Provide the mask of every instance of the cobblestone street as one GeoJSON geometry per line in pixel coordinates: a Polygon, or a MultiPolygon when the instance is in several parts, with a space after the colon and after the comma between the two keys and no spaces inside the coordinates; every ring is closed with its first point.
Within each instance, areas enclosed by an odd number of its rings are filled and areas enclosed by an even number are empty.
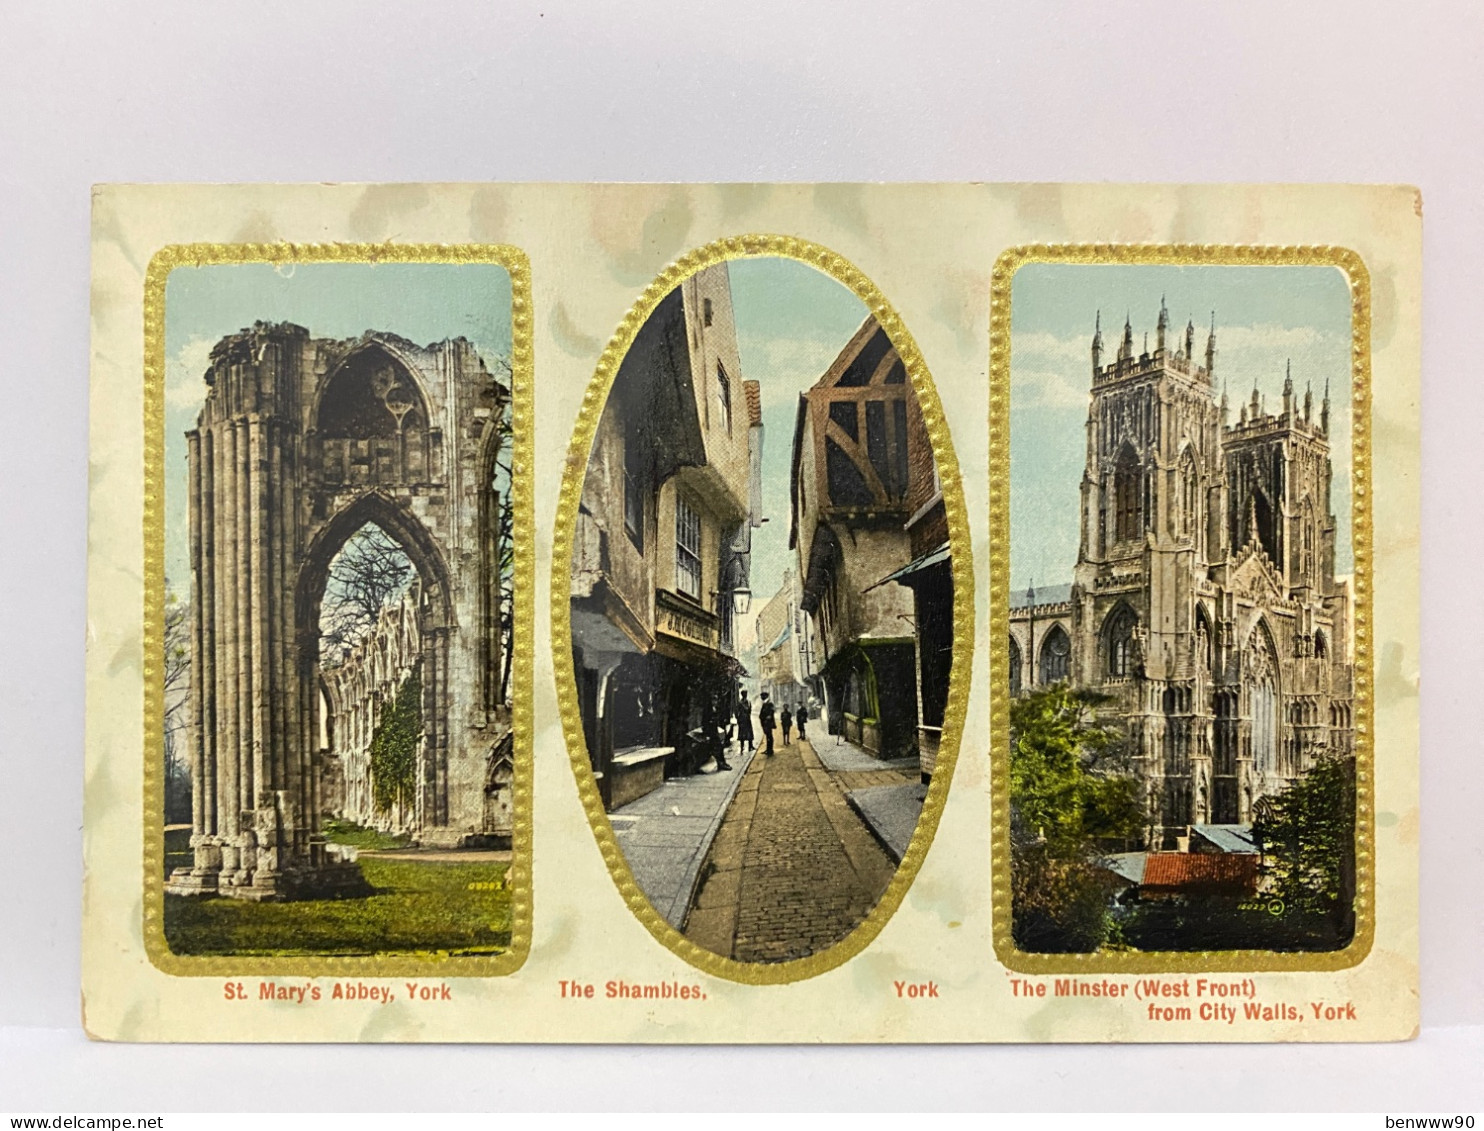
{"type": "Polygon", "coordinates": [[[809,742],[797,740],[768,758],[759,754],[752,762],[715,837],[685,929],[686,937],[714,952],[747,962],[779,962],[818,952],[844,937],[870,912],[893,875],[896,865],[846,800],[845,791],[863,785],[899,785],[917,780],[903,766],[879,762],[880,769],[835,773],[826,767],[809,742]]]}

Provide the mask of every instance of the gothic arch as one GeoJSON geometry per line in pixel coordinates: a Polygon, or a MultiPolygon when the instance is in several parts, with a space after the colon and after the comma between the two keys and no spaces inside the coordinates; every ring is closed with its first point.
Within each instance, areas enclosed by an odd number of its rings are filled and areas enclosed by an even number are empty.
{"type": "MultiPolygon", "coordinates": [[[[424,630],[420,635],[423,737],[417,765],[418,819],[425,824],[446,824],[449,812],[447,750],[450,727],[450,630],[454,628],[448,571],[444,555],[426,527],[406,509],[380,492],[369,492],[342,509],[315,534],[306,553],[296,592],[296,635],[298,643],[301,698],[313,734],[318,728],[318,698],[304,691],[320,683],[320,615],[330,564],[349,538],[367,524],[375,524],[398,544],[418,573],[424,605],[424,630]]],[[[378,650],[378,667],[386,667],[385,655],[378,650]]]]}
{"type": "Polygon", "coordinates": [[[1114,480],[1115,541],[1122,542],[1139,538],[1144,532],[1144,475],[1132,443],[1124,442],[1115,463],[1114,480]]]}
{"type": "Polygon", "coordinates": [[[1038,667],[1039,683],[1047,685],[1067,681],[1070,677],[1070,656],[1071,650],[1070,639],[1064,628],[1059,623],[1053,625],[1043,638],[1039,651],[1038,667]]]}
{"type": "Polygon", "coordinates": [[[1255,532],[1257,543],[1275,567],[1281,567],[1282,563],[1274,509],[1261,487],[1254,485],[1252,490],[1250,508],[1252,530],[1243,533],[1246,538],[1255,532]]]}
{"type": "Polygon", "coordinates": [[[381,337],[373,337],[358,343],[326,371],[314,390],[309,413],[310,428],[323,435],[326,415],[335,409],[332,393],[351,392],[346,382],[367,377],[378,355],[394,370],[397,380],[406,384],[410,397],[411,407],[419,411],[424,426],[430,426],[429,399],[418,374],[418,365],[392,341],[381,337]]]}
{"type": "Polygon", "coordinates": [[[1179,534],[1199,543],[1202,525],[1199,463],[1194,443],[1186,442],[1178,458],[1177,495],[1180,505],[1180,517],[1179,534]]]}
{"type": "Polygon", "coordinates": [[[1138,615],[1127,602],[1120,601],[1105,619],[1101,635],[1103,660],[1106,675],[1111,678],[1123,678],[1135,675],[1140,661],[1136,633],[1139,623],[1138,615]]]}
{"type": "Polygon", "coordinates": [[[1021,649],[1013,635],[1008,638],[1008,648],[1007,652],[1009,686],[1012,696],[1021,692],[1023,684],[1023,663],[1021,649]]]}
{"type": "Polygon", "coordinates": [[[360,496],[338,512],[315,533],[306,551],[296,587],[296,607],[300,649],[311,643],[305,633],[312,633],[313,647],[317,656],[320,607],[331,562],[349,538],[368,523],[376,525],[398,544],[416,569],[423,584],[423,597],[435,605],[440,623],[451,626],[452,617],[446,560],[436,541],[424,525],[409,511],[383,492],[371,491],[360,496]]]}
{"type": "Polygon", "coordinates": [[[315,393],[309,463],[317,464],[326,482],[347,484],[401,484],[429,481],[434,452],[429,403],[416,374],[416,368],[383,341],[374,339],[355,348],[331,369],[315,393]]]}
{"type": "Polygon", "coordinates": [[[1195,607],[1194,625],[1195,629],[1195,660],[1209,673],[1214,667],[1214,636],[1211,620],[1202,602],[1197,601],[1195,607]]]}
{"type": "Polygon", "coordinates": [[[1246,660],[1249,674],[1252,759],[1254,770],[1260,775],[1277,771],[1279,767],[1279,754],[1282,726],[1280,710],[1281,692],[1278,655],[1271,631],[1265,619],[1260,618],[1249,637],[1246,660]]]}
{"type": "Polygon", "coordinates": [[[1304,582],[1312,582],[1317,576],[1316,562],[1317,544],[1317,522],[1316,511],[1312,496],[1306,494],[1300,504],[1300,529],[1298,537],[1299,557],[1297,573],[1304,582]]]}

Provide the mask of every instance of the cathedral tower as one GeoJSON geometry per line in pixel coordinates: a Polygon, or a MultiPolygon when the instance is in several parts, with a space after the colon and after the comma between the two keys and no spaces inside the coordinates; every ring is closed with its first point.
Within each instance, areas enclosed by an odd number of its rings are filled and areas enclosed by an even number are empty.
{"type": "Polygon", "coordinates": [[[1199,583],[1224,552],[1225,475],[1222,468],[1219,411],[1213,397],[1214,328],[1203,365],[1193,357],[1193,324],[1172,351],[1168,311],[1162,299],[1153,350],[1134,354],[1131,321],[1127,319],[1117,359],[1105,366],[1093,365],[1081,507],[1081,542],[1073,589],[1074,680],[1085,685],[1103,685],[1118,695],[1129,729],[1134,767],[1149,784],[1151,811],[1161,814],[1160,823],[1189,824],[1198,777],[1209,787],[1211,726],[1205,658],[1212,632],[1197,616],[1199,583]]]}
{"type": "Polygon", "coordinates": [[[1199,361],[1193,319],[1172,351],[1168,311],[1162,298],[1152,350],[1135,351],[1131,318],[1127,318],[1115,358],[1104,365],[1100,315],[1095,324],[1078,558],[1070,597],[1073,683],[1105,692],[1125,731],[1128,768],[1145,788],[1149,847],[1182,847],[1191,825],[1250,823],[1259,799],[1283,787],[1325,754],[1349,752],[1350,742],[1349,586],[1334,577],[1336,525],[1331,513],[1328,390],[1315,420],[1312,393],[1296,398],[1291,370],[1286,374],[1281,409],[1270,415],[1257,389],[1230,424],[1225,388],[1217,401],[1215,316],[1199,361]]]}

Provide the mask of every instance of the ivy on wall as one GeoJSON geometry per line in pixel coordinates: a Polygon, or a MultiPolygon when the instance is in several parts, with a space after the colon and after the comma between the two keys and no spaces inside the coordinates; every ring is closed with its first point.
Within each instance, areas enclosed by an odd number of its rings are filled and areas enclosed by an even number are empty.
{"type": "Polygon", "coordinates": [[[378,811],[386,812],[396,806],[409,807],[415,799],[417,755],[422,736],[421,683],[419,662],[402,682],[393,698],[382,705],[380,717],[373,733],[369,749],[373,784],[373,800],[378,811]]]}

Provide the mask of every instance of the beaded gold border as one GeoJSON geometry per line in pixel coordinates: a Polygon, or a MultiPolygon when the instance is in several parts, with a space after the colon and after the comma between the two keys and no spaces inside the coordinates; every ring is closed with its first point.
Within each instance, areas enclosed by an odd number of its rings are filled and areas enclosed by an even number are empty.
{"type": "Polygon", "coordinates": [[[1374,729],[1372,630],[1371,387],[1371,297],[1369,273],[1360,255],[1348,249],[1330,246],[1152,245],[1024,245],[1002,252],[994,266],[991,291],[990,462],[991,607],[990,614],[993,947],[998,960],[1009,969],[1026,973],[1119,973],[1199,971],[1332,971],[1359,965],[1371,950],[1375,930],[1374,729]],[[1115,952],[1078,955],[1040,954],[1019,951],[1012,939],[1009,858],[1009,692],[1007,667],[993,644],[1009,635],[1011,297],[1014,274],[1028,263],[1103,265],[1327,266],[1339,269],[1347,278],[1351,296],[1352,423],[1352,535],[1354,559],[1354,597],[1356,800],[1356,931],[1351,943],[1336,951],[1288,953],[1258,950],[1191,952],[1115,952]]]}
{"type": "Polygon", "coordinates": [[[558,697],[569,755],[582,803],[608,871],[631,911],[661,944],[694,967],[721,978],[752,985],[782,984],[806,979],[838,967],[865,949],[896,912],[922,865],[940,821],[959,751],[968,702],[973,646],[973,574],[971,545],[960,470],[936,388],[915,342],[884,294],[850,261],[821,245],[790,236],[750,234],[713,241],[682,256],[652,281],[625,316],[604,351],[584,397],[569,448],[556,517],[552,564],[552,635],[558,697]],[[819,270],[857,294],[881,324],[901,356],[918,400],[938,467],[949,530],[954,588],[954,650],[942,741],[921,816],[901,862],[873,910],[844,939],[807,957],[774,964],[748,963],[721,956],[692,943],[658,914],[636,883],[605,812],[591,768],[578,706],[571,647],[570,566],[579,501],[594,437],[618,368],[640,329],[662,299],[687,278],[705,268],[736,258],[788,257],[819,270]]]}
{"type": "Polygon", "coordinates": [[[532,854],[534,583],[535,579],[533,326],[530,264],[524,252],[514,246],[475,244],[201,243],[167,245],[155,253],[147,268],[144,291],[144,550],[143,719],[144,891],[142,928],[150,962],[167,974],[203,976],[243,975],[484,977],[507,975],[522,967],[529,954],[533,921],[532,854]],[[512,710],[514,745],[512,852],[511,949],[493,956],[453,956],[434,952],[377,956],[190,956],[169,950],[163,931],[163,773],[159,754],[163,741],[164,457],[165,300],[168,277],[176,268],[265,263],[418,263],[459,265],[484,264],[504,267],[511,279],[513,456],[512,463],[515,611],[512,710]]]}

